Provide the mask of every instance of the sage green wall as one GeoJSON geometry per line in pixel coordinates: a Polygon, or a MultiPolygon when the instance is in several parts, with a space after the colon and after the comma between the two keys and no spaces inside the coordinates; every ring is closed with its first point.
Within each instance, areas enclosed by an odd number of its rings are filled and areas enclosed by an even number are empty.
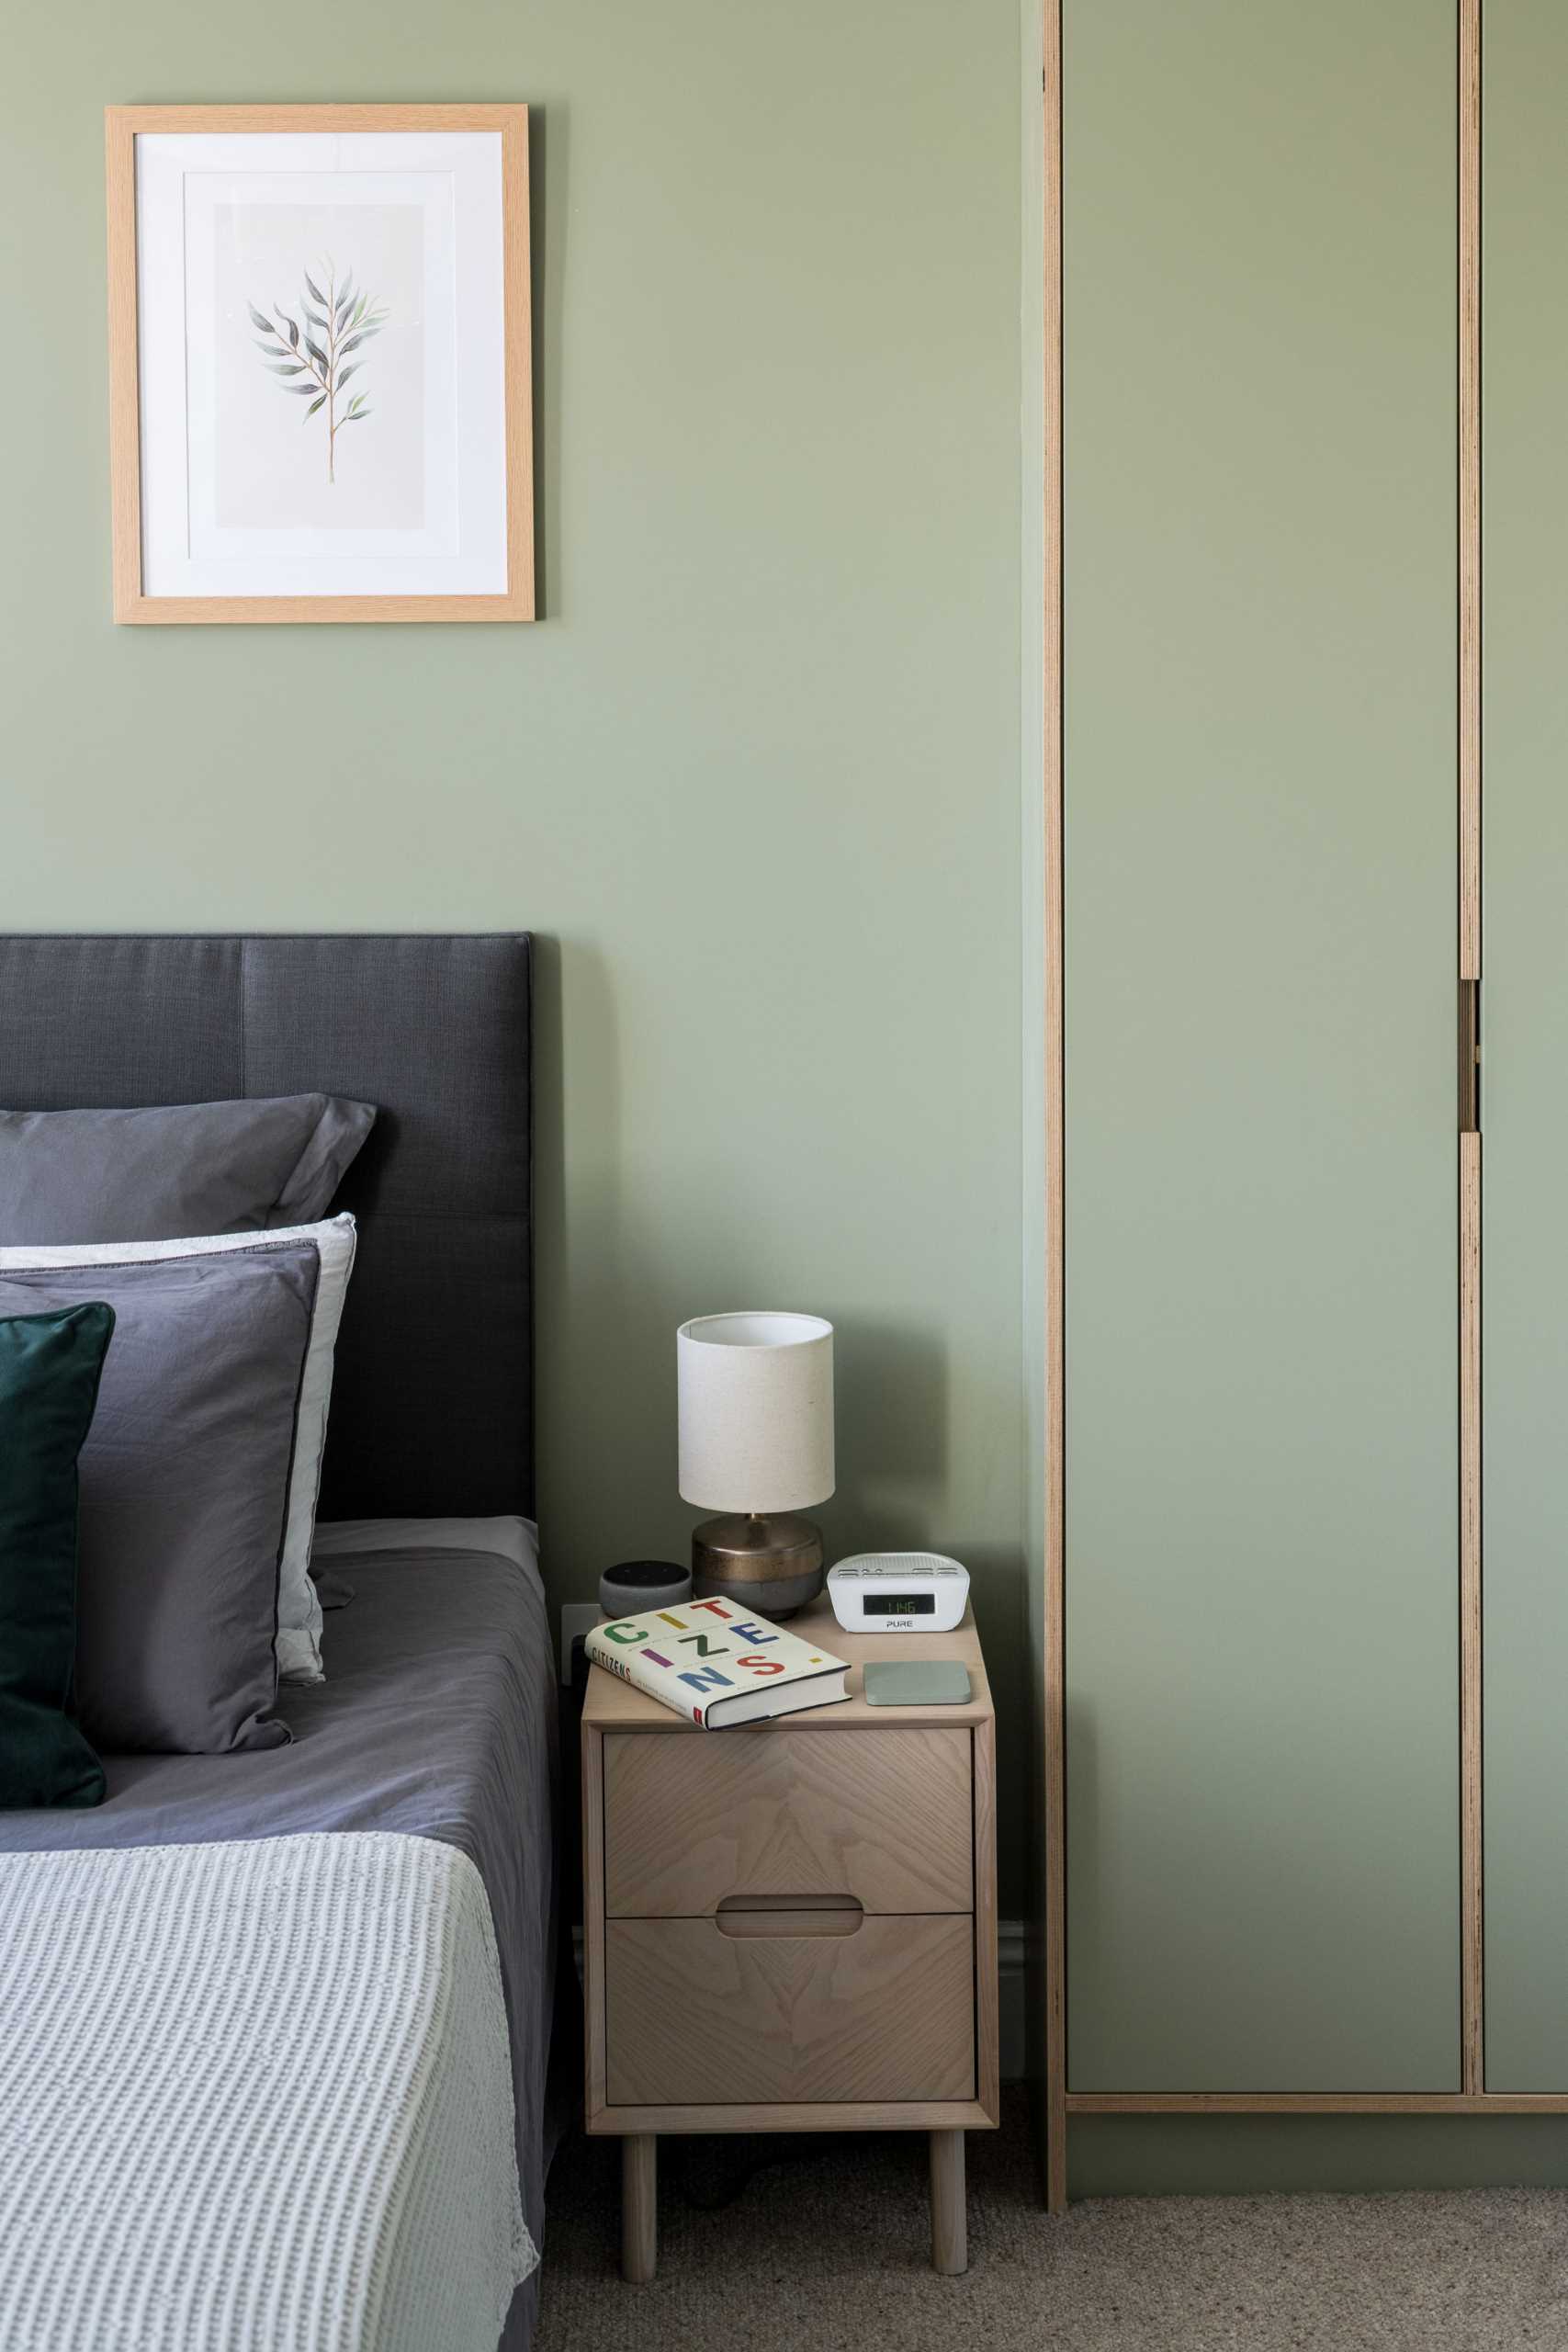
{"type": "Polygon", "coordinates": [[[693,1516],[673,1495],[673,1324],[686,1313],[759,1302],[810,1306],[839,1326],[840,1492],[822,1516],[833,1547],[929,1540],[970,1560],[1004,1708],[1007,1905],[1021,1905],[1022,1675],[1020,1059],[1020,44],[1018,0],[276,0],[265,8],[77,0],[10,17],[0,305],[9,324],[0,413],[6,463],[0,924],[9,927],[536,927],[540,933],[540,1498],[553,1591],[583,1595],[604,1561],[648,1549],[680,1554],[693,1516]],[[532,628],[118,630],[108,621],[101,107],[107,101],[344,99],[525,98],[536,109],[534,183],[543,622],[532,628]]]}

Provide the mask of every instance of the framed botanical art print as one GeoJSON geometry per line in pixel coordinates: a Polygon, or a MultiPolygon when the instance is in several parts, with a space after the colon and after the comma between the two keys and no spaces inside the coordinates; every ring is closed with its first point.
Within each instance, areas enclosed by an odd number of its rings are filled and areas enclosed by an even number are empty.
{"type": "Polygon", "coordinates": [[[114,613],[118,623],[531,620],[534,616],[527,108],[510,105],[110,107],[107,112],[114,613]]]}

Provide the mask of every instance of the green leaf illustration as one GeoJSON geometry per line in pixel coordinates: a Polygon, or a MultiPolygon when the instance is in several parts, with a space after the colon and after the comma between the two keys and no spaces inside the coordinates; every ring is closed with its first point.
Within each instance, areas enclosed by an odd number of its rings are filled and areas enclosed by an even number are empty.
{"type": "Polygon", "coordinates": [[[325,295],[308,269],[302,267],[304,334],[289,312],[275,303],[271,315],[246,303],[267,372],[284,379],[279,389],[309,401],[304,422],[326,410],[328,482],[335,481],[335,441],[343,424],[367,420],[373,413],[366,404],[367,393],[357,391],[341,413],[336,404],[345,384],[365,364],[363,358],[344,367],[347,356],[382,330],[390,311],[355,286],[352,266],[345,274],[338,291],[334,264],[328,258],[325,268],[329,290],[325,295]]]}

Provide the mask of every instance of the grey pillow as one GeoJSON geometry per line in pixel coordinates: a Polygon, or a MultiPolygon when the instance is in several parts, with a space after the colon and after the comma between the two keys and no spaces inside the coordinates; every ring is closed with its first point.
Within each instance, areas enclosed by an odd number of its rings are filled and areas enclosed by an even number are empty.
{"type": "Polygon", "coordinates": [[[96,1300],[112,1304],[117,1322],[91,1430],[81,1453],[76,1693],[81,1726],[96,1747],[205,1753],[279,1746],[290,1734],[270,1713],[276,1702],[277,1588],[296,1421],[319,1265],[314,1242],[258,1240],[206,1257],[0,1273],[0,1316],[33,1314],[96,1300]]]}
{"type": "Polygon", "coordinates": [[[141,1109],[72,1109],[46,1112],[0,1110],[0,1246],[167,1239],[312,1223],[324,1216],[344,1172],[366,1140],[376,1115],[374,1105],[321,1093],[141,1109]]]}

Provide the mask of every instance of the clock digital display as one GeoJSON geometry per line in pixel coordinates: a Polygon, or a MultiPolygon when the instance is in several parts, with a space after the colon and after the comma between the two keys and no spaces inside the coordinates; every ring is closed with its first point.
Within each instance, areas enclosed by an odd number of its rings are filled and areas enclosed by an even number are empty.
{"type": "Polygon", "coordinates": [[[934,1614],[936,1607],[936,1595],[930,1591],[899,1594],[886,1593],[866,1593],[863,1602],[863,1616],[870,1618],[934,1614]]]}

